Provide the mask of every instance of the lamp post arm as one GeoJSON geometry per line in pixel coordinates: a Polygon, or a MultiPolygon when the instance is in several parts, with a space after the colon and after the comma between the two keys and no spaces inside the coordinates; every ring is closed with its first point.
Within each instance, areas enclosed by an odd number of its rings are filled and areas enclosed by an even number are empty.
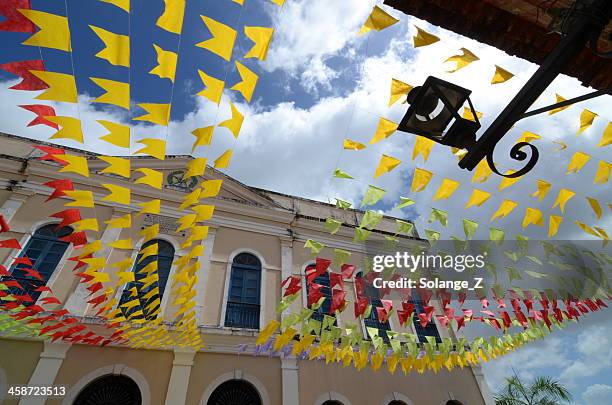
{"type": "Polygon", "coordinates": [[[564,107],[572,105],[579,102],[594,98],[611,93],[611,90],[599,90],[594,92],[593,92],[557,103],[544,107],[534,110],[527,112],[520,117],[519,120],[555,109],[564,107]]]}

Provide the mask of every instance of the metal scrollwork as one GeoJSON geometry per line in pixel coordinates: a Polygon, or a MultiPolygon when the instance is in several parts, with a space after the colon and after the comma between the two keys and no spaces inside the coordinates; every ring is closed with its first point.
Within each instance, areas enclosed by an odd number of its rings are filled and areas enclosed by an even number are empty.
{"type": "Polygon", "coordinates": [[[524,147],[529,147],[531,152],[529,159],[523,168],[512,173],[504,174],[499,172],[495,166],[493,159],[494,148],[489,151],[486,157],[488,164],[492,171],[501,176],[508,178],[514,178],[522,176],[532,170],[535,166],[539,158],[539,152],[537,147],[527,142],[519,142],[514,145],[510,151],[510,156],[513,160],[524,161],[527,159],[528,155],[525,151],[521,150],[524,147]]]}

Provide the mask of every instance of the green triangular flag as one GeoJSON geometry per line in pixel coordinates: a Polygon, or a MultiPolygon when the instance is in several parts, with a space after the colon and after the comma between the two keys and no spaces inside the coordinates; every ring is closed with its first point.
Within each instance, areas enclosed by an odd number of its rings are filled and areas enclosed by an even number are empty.
{"type": "Polygon", "coordinates": [[[400,197],[400,204],[399,204],[392,209],[399,209],[415,204],[415,201],[409,198],[404,197],[400,197]]]}
{"type": "Polygon", "coordinates": [[[334,249],[334,253],[333,262],[335,266],[340,266],[348,261],[349,257],[351,256],[351,252],[345,250],[339,249],[334,249]]]}
{"type": "Polygon", "coordinates": [[[403,220],[396,219],[397,229],[397,233],[400,234],[405,234],[409,236],[412,236],[414,227],[414,224],[409,222],[401,221],[403,220]]]}
{"type": "Polygon", "coordinates": [[[490,228],[489,237],[490,240],[500,244],[504,241],[505,237],[505,232],[502,230],[494,228],[490,228]]]}
{"type": "Polygon", "coordinates": [[[448,222],[448,213],[444,211],[440,210],[436,208],[432,208],[431,211],[428,222],[430,223],[435,222],[440,222],[443,226],[447,226],[448,222]]]}
{"type": "Polygon", "coordinates": [[[371,231],[369,230],[364,229],[360,228],[355,228],[354,241],[358,242],[362,242],[369,238],[371,231]]]}
{"type": "Polygon", "coordinates": [[[426,229],[425,231],[426,237],[433,246],[440,238],[441,234],[438,232],[432,230],[426,229]]]}
{"type": "Polygon", "coordinates": [[[383,216],[383,214],[368,210],[361,219],[360,228],[372,229],[376,227],[376,226],[381,220],[383,216]]]}
{"type": "Polygon", "coordinates": [[[465,235],[468,240],[472,239],[479,225],[477,222],[471,220],[465,219],[463,219],[463,227],[465,235]]]}
{"type": "Polygon", "coordinates": [[[370,185],[369,185],[364,195],[363,199],[361,203],[362,206],[371,205],[375,204],[385,195],[386,191],[380,188],[370,185]]]}
{"type": "Polygon", "coordinates": [[[325,245],[319,242],[314,241],[310,239],[308,239],[305,243],[304,248],[308,248],[311,250],[311,254],[313,255],[317,255],[325,246],[325,245]]]}
{"type": "Polygon", "coordinates": [[[340,169],[336,168],[338,169],[335,169],[333,176],[337,178],[349,179],[353,179],[353,177],[348,174],[340,169]]]}
{"type": "Polygon", "coordinates": [[[351,208],[351,203],[341,199],[335,198],[336,200],[336,207],[345,210],[351,208]]]}
{"type": "Polygon", "coordinates": [[[336,233],[340,228],[342,224],[342,222],[337,220],[330,217],[326,219],[325,226],[326,228],[332,235],[336,233]]]}

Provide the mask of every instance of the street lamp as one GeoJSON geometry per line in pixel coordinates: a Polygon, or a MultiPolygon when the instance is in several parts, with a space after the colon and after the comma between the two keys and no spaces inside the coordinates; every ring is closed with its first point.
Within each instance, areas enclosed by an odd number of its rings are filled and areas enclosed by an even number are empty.
{"type": "Polygon", "coordinates": [[[476,133],[480,127],[477,115],[469,97],[472,91],[431,76],[427,78],[423,85],[411,90],[407,98],[410,105],[397,130],[424,136],[442,144],[467,150],[466,154],[459,163],[459,167],[472,171],[485,156],[492,171],[501,176],[508,177],[519,177],[530,171],[535,165],[539,157],[538,148],[527,142],[518,142],[510,149],[510,157],[516,161],[527,161],[521,169],[505,174],[498,171],[493,161],[493,152],[497,144],[517,122],[521,119],[602,95],[611,93],[611,89],[601,90],[528,112],[527,110],[566,66],[576,57],[590,41],[591,49],[604,58],[610,54],[601,54],[596,51],[597,40],[612,17],[612,0],[577,0],[563,15],[563,38],[525,85],[477,140],[476,133]],[[475,121],[462,118],[459,114],[459,109],[467,102],[475,121]],[[530,148],[529,156],[523,149],[530,148]]]}

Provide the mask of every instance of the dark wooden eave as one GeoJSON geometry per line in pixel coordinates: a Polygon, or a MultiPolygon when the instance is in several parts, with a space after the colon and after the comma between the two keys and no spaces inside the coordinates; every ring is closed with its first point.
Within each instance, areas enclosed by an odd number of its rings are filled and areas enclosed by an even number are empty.
{"type": "MultiPolygon", "coordinates": [[[[552,12],[560,7],[568,7],[572,1],[568,0],[545,1],[539,0],[385,0],[384,3],[407,14],[427,21],[432,24],[495,47],[507,53],[532,62],[539,65],[561,39],[560,34],[552,32],[549,28],[552,12]]],[[[585,47],[579,57],[562,72],[567,75],[579,79],[583,85],[602,90],[612,88],[612,59],[607,59],[597,56],[585,47]]],[[[612,44],[608,40],[611,30],[610,24],[606,29],[598,48],[603,52],[612,50],[612,44]]]]}

